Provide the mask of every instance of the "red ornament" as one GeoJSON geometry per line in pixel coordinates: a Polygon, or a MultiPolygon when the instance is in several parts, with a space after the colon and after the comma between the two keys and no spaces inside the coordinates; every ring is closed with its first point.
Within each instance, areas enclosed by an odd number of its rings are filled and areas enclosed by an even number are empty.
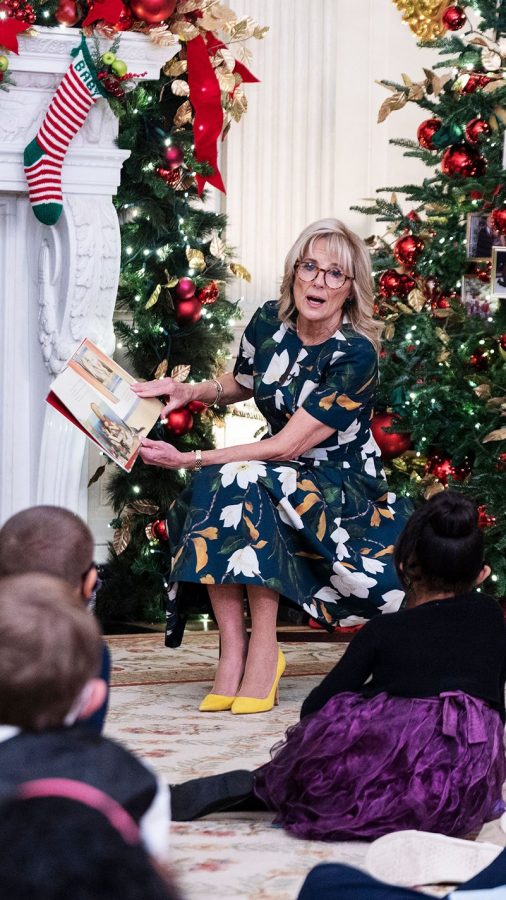
{"type": "Polygon", "coordinates": [[[469,198],[473,200],[479,200],[483,199],[483,195],[481,191],[473,190],[469,192],[469,198]]]}
{"type": "Polygon", "coordinates": [[[440,453],[436,453],[428,458],[425,469],[426,473],[433,474],[438,480],[442,484],[446,486],[448,481],[448,477],[453,475],[454,471],[451,460],[450,458],[444,457],[440,453]]]}
{"type": "Polygon", "coordinates": [[[456,31],[461,29],[465,23],[467,18],[464,10],[457,6],[450,6],[445,11],[442,17],[442,22],[447,29],[451,31],[456,31]]]}
{"type": "Polygon", "coordinates": [[[395,414],[385,412],[374,415],[370,425],[373,436],[381,451],[381,455],[383,459],[387,460],[395,458],[401,455],[411,447],[411,438],[409,434],[392,432],[387,434],[383,429],[395,427],[399,420],[399,416],[395,414]]]}
{"type": "Polygon", "coordinates": [[[192,279],[188,277],[179,278],[178,284],[174,287],[173,292],[178,300],[187,300],[194,297],[196,286],[192,279]]]}
{"type": "Polygon", "coordinates": [[[115,25],[116,30],[121,31],[126,31],[132,29],[134,19],[130,13],[130,11],[125,9],[120,14],[118,20],[115,25]]]}
{"type": "Polygon", "coordinates": [[[442,122],[440,119],[435,118],[431,118],[423,121],[419,126],[417,130],[417,138],[420,145],[425,149],[432,150],[436,149],[433,143],[434,134],[441,128],[442,122]]]}
{"type": "Polygon", "coordinates": [[[506,470],[506,452],[501,452],[498,457],[496,468],[498,472],[505,472],[506,470]]]}
{"type": "Polygon", "coordinates": [[[401,282],[400,286],[401,296],[406,297],[415,287],[415,280],[409,275],[404,273],[400,275],[401,282]]]}
{"type": "Polygon", "coordinates": [[[177,304],[176,311],[176,318],[179,324],[183,326],[187,325],[196,324],[200,319],[202,315],[202,305],[196,297],[190,297],[189,299],[183,300],[177,304]]]}
{"type": "Polygon", "coordinates": [[[378,282],[379,292],[382,297],[387,297],[389,298],[395,295],[399,295],[401,286],[401,275],[395,269],[388,269],[381,274],[378,282]]]}
{"type": "Polygon", "coordinates": [[[211,305],[215,303],[219,296],[219,288],[218,284],[214,280],[197,292],[196,296],[203,305],[211,305]]]}
{"type": "Polygon", "coordinates": [[[413,210],[412,210],[407,214],[407,219],[411,222],[417,222],[421,221],[419,215],[413,210]]]}
{"type": "Polygon", "coordinates": [[[478,517],[478,526],[481,528],[486,528],[494,526],[496,523],[496,517],[488,513],[485,503],[477,507],[478,517]]]}
{"type": "Polygon", "coordinates": [[[441,296],[436,299],[435,304],[436,308],[441,309],[447,309],[451,307],[450,301],[446,298],[441,296]]]}
{"type": "Polygon", "coordinates": [[[181,147],[177,145],[171,145],[167,147],[165,154],[165,160],[170,170],[176,169],[180,167],[184,160],[184,153],[181,147]]]}
{"type": "Polygon", "coordinates": [[[506,207],[504,208],[500,208],[492,210],[491,216],[493,228],[498,234],[505,235],[506,233],[506,207]]]}
{"type": "Polygon", "coordinates": [[[166,520],[162,519],[163,520],[154,520],[149,527],[151,533],[152,539],[156,539],[166,541],[169,539],[166,520]]]}
{"type": "Polygon", "coordinates": [[[187,404],[188,411],[189,409],[191,413],[199,414],[203,412],[208,409],[208,405],[199,400],[194,400],[187,404]]]}
{"type": "Polygon", "coordinates": [[[500,345],[502,349],[506,351],[506,334],[502,334],[500,338],[500,345]]]}
{"type": "Polygon", "coordinates": [[[484,174],[487,167],[487,160],[473,148],[462,145],[454,145],[447,148],[444,153],[441,162],[441,167],[442,171],[446,176],[464,178],[479,176],[484,174]]]}
{"type": "Polygon", "coordinates": [[[487,354],[480,348],[478,349],[470,356],[469,361],[472,367],[476,369],[476,371],[487,371],[489,362],[487,354]]]}
{"type": "Polygon", "coordinates": [[[484,137],[488,136],[491,132],[491,128],[487,121],[480,118],[474,118],[468,122],[465,128],[465,137],[468,143],[475,146],[484,137]]]}
{"type": "Polygon", "coordinates": [[[181,408],[170,412],[167,417],[167,421],[165,425],[166,430],[172,434],[178,436],[182,436],[190,431],[193,425],[193,417],[191,412],[186,408],[181,408]]]}
{"type": "Polygon", "coordinates": [[[176,7],[177,0],[130,0],[130,7],[135,16],[139,19],[149,24],[157,24],[171,17],[176,7]]]}
{"type": "Polygon", "coordinates": [[[60,0],[54,14],[57,21],[61,24],[71,28],[78,20],[79,16],[76,4],[73,0],[60,0]]]}
{"type": "Polygon", "coordinates": [[[402,265],[408,267],[412,267],[424,248],[424,243],[419,237],[412,235],[407,235],[398,240],[395,244],[393,249],[393,253],[398,262],[402,265]]]}
{"type": "Polygon", "coordinates": [[[478,89],[486,86],[491,80],[489,77],[483,74],[471,73],[467,78],[465,84],[461,89],[462,93],[469,93],[467,94],[475,93],[478,89]]]}

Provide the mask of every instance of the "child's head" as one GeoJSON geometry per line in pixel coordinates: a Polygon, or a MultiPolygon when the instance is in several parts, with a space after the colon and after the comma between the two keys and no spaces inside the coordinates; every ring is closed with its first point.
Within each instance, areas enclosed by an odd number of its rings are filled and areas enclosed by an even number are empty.
{"type": "Polygon", "coordinates": [[[96,579],[96,572],[93,562],[94,543],[92,535],[86,524],[75,514],[69,510],[54,506],[36,506],[24,510],[12,516],[0,530],[0,577],[35,572],[41,572],[61,578],[68,582],[80,596],[87,598],[91,595],[96,579]]]}
{"type": "Polygon", "coordinates": [[[45,779],[21,784],[18,795],[0,806],[0,896],[15,900],[60,900],[67,897],[77,900],[168,900],[175,900],[176,896],[163,876],[157,872],[141,842],[137,826],[127,813],[111,798],[87,784],[63,779],[45,779]]]}
{"type": "Polygon", "coordinates": [[[0,579],[0,724],[13,725],[25,730],[38,730],[59,726],[91,713],[103,700],[106,685],[96,677],[100,669],[102,641],[97,623],[64,581],[44,574],[29,574],[0,579]]]}
{"type": "Polygon", "coordinates": [[[483,536],[478,524],[477,512],[473,503],[454,491],[445,491],[437,494],[415,511],[407,523],[396,545],[394,558],[399,578],[405,587],[413,590],[416,597],[421,592],[449,594],[456,594],[465,592],[484,579],[490,573],[483,561],[483,536]]]}

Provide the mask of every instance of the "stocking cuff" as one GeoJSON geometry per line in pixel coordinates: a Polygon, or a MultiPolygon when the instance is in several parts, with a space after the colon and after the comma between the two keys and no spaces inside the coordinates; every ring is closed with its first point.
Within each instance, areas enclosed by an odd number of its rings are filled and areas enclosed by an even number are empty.
{"type": "MultiPolygon", "coordinates": [[[[81,53],[88,70],[90,78],[83,79],[92,96],[97,96],[108,97],[108,93],[98,78],[96,68],[86,42],[84,35],[82,35],[80,44],[71,51],[71,56],[76,57],[81,53]]],[[[81,78],[82,73],[78,72],[81,78]]]]}

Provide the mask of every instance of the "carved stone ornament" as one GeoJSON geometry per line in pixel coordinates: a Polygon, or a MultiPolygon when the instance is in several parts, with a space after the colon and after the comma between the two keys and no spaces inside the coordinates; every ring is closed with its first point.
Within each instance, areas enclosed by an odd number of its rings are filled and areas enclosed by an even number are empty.
{"type": "MultiPolygon", "coordinates": [[[[113,316],[119,275],[120,239],[118,220],[112,201],[120,181],[121,166],[130,153],[115,146],[119,125],[105,98],[95,102],[84,125],[70,144],[62,171],[63,211],[58,223],[50,228],[38,222],[31,209],[22,162],[24,149],[38,131],[55,90],[71,62],[70,52],[80,41],[79,29],[37,27],[35,37],[19,36],[19,55],[8,56],[15,85],[0,93],[0,357],[2,396],[0,407],[0,484],[0,523],[15,511],[36,502],[57,503],[85,514],[85,492],[81,483],[85,444],[83,436],[44,403],[51,382],[84,337],[88,337],[109,354],[114,350],[113,316]]],[[[120,53],[129,70],[155,80],[165,62],[178,52],[178,46],[158,47],[144,34],[122,33],[120,53]]],[[[104,52],[110,42],[103,41],[104,52]]]]}

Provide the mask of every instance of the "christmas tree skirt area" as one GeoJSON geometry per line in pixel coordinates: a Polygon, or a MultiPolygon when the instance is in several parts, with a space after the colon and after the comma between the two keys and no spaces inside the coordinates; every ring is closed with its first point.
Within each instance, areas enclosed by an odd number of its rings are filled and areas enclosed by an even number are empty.
{"type": "MultiPolygon", "coordinates": [[[[238,768],[255,768],[269,759],[269,750],[283,735],[287,727],[297,721],[302,700],[331,668],[346,649],[346,643],[315,644],[288,642],[280,644],[287,659],[287,670],[280,684],[280,704],[268,713],[250,716],[234,716],[229,712],[207,714],[198,712],[199,701],[209,690],[218,653],[218,634],[214,633],[185,634],[182,646],[176,650],[164,649],[163,634],[115,636],[107,639],[113,658],[112,692],[106,732],[147,760],[160,776],[170,783],[238,768]]],[[[233,813],[228,811],[190,823],[173,823],[170,838],[172,864],[185,900],[199,900],[218,891],[221,898],[242,898],[278,900],[295,900],[306,875],[312,867],[322,862],[339,862],[361,867],[368,847],[367,842],[327,843],[299,840],[272,826],[270,812],[233,813]]],[[[431,896],[443,896],[449,888],[430,888],[431,896]]]]}

